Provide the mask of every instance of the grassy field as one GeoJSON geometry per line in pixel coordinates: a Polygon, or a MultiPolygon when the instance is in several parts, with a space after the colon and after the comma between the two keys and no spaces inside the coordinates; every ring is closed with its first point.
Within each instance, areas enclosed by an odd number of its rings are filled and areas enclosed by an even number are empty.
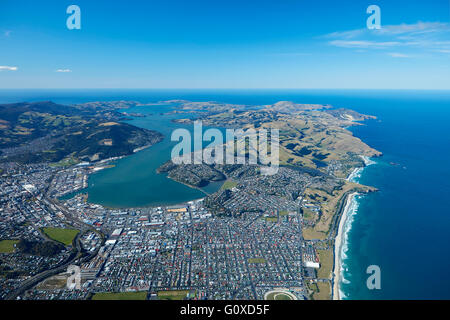
{"type": "Polygon", "coordinates": [[[78,159],[72,157],[68,157],[58,161],[60,162],[52,163],[49,165],[52,167],[66,167],[74,165],[80,162],[78,159]]]}
{"type": "Polygon", "coordinates": [[[317,250],[317,252],[319,256],[320,263],[320,267],[317,274],[319,279],[320,278],[326,278],[330,279],[333,266],[333,254],[332,250],[317,250]]]}
{"type": "Polygon", "coordinates": [[[232,189],[233,188],[237,186],[237,182],[230,180],[226,180],[222,186],[221,188],[224,190],[232,189]]]}
{"type": "Polygon", "coordinates": [[[116,293],[108,292],[96,293],[92,298],[92,300],[146,300],[147,292],[145,291],[142,291],[138,292],[124,292],[116,293]]]}
{"type": "Polygon", "coordinates": [[[317,284],[319,291],[314,293],[313,295],[313,299],[316,300],[330,300],[331,298],[331,294],[330,285],[327,283],[318,282],[317,284]]]}
{"type": "Polygon", "coordinates": [[[188,290],[169,290],[165,291],[158,291],[157,294],[158,299],[163,300],[182,300],[187,297],[187,296],[190,291],[188,290]]]}
{"type": "Polygon", "coordinates": [[[326,233],[318,231],[311,227],[307,227],[303,229],[303,236],[305,240],[310,240],[314,239],[325,240],[327,236],[326,233]]]}
{"type": "Polygon", "coordinates": [[[14,245],[20,241],[16,240],[1,240],[0,243],[0,253],[11,253],[15,251],[14,245]]]}
{"type": "Polygon", "coordinates": [[[71,245],[73,240],[75,237],[79,232],[80,231],[76,229],[54,228],[43,228],[42,230],[49,238],[59,242],[65,245],[71,245]]]}
{"type": "Polygon", "coordinates": [[[306,283],[307,288],[312,291],[314,292],[312,293],[316,292],[319,292],[319,289],[316,283],[312,282],[307,282],[309,283],[306,283]]]}
{"type": "Polygon", "coordinates": [[[266,262],[264,258],[249,258],[248,261],[248,263],[264,263],[266,262]]]}
{"type": "Polygon", "coordinates": [[[304,208],[303,209],[303,215],[304,219],[309,220],[315,221],[316,220],[316,216],[310,209],[304,208]]]}

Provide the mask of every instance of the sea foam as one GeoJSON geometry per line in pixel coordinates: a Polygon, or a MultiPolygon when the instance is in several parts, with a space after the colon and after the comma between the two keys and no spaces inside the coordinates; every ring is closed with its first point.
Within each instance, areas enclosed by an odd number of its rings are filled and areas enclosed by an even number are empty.
{"type": "Polygon", "coordinates": [[[344,299],[348,296],[342,291],[342,285],[350,284],[350,280],[348,278],[351,276],[347,263],[349,257],[348,257],[347,253],[349,249],[349,235],[355,215],[358,213],[359,204],[358,200],[362,197],[357,195],[352,198],[352,199],[348,209],[347,216],[346,220],[344,224],[344,229],[341,247],[339,254],[340,256],[340,276],[339,295],[340,299],[344,299]]]}

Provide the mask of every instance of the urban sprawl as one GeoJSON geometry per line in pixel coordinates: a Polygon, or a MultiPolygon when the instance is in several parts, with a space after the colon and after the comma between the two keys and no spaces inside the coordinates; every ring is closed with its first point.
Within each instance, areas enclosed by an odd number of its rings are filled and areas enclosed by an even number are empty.
{"type": "MultiPolygon", "coordinates": [[[[19,239],[23,241],[53,241],[44,230],[74,229],[76,233],[74,239],[54,255],[25,253],[15,248],[13,252],[0,254],[2,272],[7,275],[0,278],[0,299],[87,299],[103,292],[145,292],[146,299],[156,299],[173,296],[188,299],[264,299],[266,294],[273,290],[286,291],[292,299],[304,299],[309,295],[305,281],[331,281],[327,279],[317,280],[315,269],[320,266],[314,243],[303,240],[302,233],[303,219],[301,207],[306,206],[319,214],[320,208],[299,198],[283,202],[264,197],[258,198],[257,188],[264,188],[263,181],[251,181],[252,193],[242,192],[236,187],[231,188],[232,198],[225,201],[223,205],[231,209],[254,203],[260,206],[267,206],[267,210],[246,213],[238,218],[224,215],[214,215],[204,205],[204,199],[189,202],[181,205],[134,209],[109,209],[100,205],[88,203],[85,194],[75,192],[86,188],[89,174],[104,168],[108,162],[102,162],[95,165],[84,163],[68,168],[53,167],[45,164],[3,166],[3,174],[0,185],[0,234],[2,239],[19,239]],[[80,265],[81,288],[68,284],[67,280],[70,275],[66,269],[71,265],[80,265]],[[76,193],[64,200],[64,195],[76,193]]],[[[18,248],[19,240],[12,244],[18,248]]]]}

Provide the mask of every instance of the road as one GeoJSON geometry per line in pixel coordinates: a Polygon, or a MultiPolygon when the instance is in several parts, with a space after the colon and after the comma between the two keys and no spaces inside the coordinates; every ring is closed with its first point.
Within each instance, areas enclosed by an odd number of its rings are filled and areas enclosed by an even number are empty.
{"type": "Polygon", "coordinates": [[[19,288],[13,291],[4,298],[7,300],[14,300],[26,291],[48,278],[52,276],[66,271],[71,264],[80,264],[89,261],[97,255],[99,248],[90,254],[83,252],[80,240],[81,235],[89,231],[97,232],[104,240],[104,235],[100,232],[94,229],[89,225],[81,221],[71,213],[62,205],[57,200],[46,197],[43,200],[48,203],[52,204],[62,212],[73,227],[80,229],[80,231],[76,236],[73,242],[73,251],[69,257],[58,265],[51,269],[42,272],[24,281],[19,288]]]}

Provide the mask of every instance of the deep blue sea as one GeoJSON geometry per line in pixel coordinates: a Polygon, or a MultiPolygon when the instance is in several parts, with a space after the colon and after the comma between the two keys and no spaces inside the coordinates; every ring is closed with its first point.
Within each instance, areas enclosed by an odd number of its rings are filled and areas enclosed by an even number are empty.
{"type": "Polygon", "coordinates": [[[289,100],[300,103],[317,103],[349,108],[364,113],[376,115],[379,119],[366,122],[364,126],[352,128],[354,134],[373,147],[381,151],[384,155],[363,171],[358,181],[376,187],[381,191],[358,198],[350,223],[343,262],[344,278],[341,289],[347,299],[450,299],[450,103],[450,91],[322,90],[0,90],[0,103],[24,101],[50,100],[60,103],[74,103],[103,100],[137,100],[143,102],[152,102],[171,99],[183,99],[195,101],[215,101],[253,105],[268,104],[283,100],[289,100]],[[366,288],[366,270],[369,265],[378,265],[381,270],[381,290],[371,290],[366,288]]]}

